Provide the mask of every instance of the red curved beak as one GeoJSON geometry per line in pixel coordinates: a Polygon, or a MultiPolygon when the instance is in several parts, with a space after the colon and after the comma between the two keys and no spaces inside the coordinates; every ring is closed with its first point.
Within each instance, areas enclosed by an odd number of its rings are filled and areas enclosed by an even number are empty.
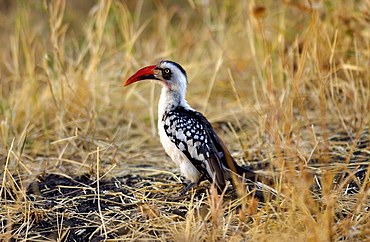
{"type": "Polygon", "coordinates": [[[143,68],[139,70],[133,75],[124,83],[124,87],[129,85],[135,82],[142,80],[151,80],[149,79],[160,80],[154,76],[154,70],[156,66],[157,65],[151,65],[153,66],[148,66],[143,68]]]}

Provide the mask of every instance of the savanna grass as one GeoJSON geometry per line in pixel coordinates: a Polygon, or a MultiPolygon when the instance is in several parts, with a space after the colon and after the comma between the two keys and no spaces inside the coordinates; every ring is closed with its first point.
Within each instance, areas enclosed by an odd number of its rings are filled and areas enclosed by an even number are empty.
{"type": "MultiPolygon", "coordinates": [[[[99,187],[99,181],[134,173],[143,177],[145,186],[125,187],[134,209],[110,211],[99,209],[89,223],[98,227],[91,235],[110,240],[209,241],[223,240],[228,241],[304,241],[365,240],[370,238],[369,204],[369,183],[370,59],[370,2],[350,0],[330,1],[121,1],[29,1],[0,1],[0,92],[1,143],[0,150],[1,185],[0,194],[1,239],[45,239],[33,229],[45,218],[56,217],[58,222],[52,234],[55,240],[69,239],[73,230],[65,222],[67,215],[51,208],[42,208],[26,194],[28,185],[37,177],[52,173],[67,177],[89,173],[97,181],[96,197],[98,204],[105,201],[99,187]],[[195,108],[203,112],[214,125],[239,163],[254,167],[255,171],[274,177],[276,189],[288,198],[263,203],[248,196],[233,198],[218,194],[211,189],[202,195],[191,193],[185,201],[164,201],[163,196],[177,194],[180,174],[161,148],[156,132],[156,114],[159,88],[149,82],[123,89],[123,81],[138,68],[167,58],[177,62],[187,70],[189,79],[188,101],[195,108]],[[167,211],[174,208],[187,211],[185,216],[177,216],[167,211]],[[158,182],[150,177],[159,175],[173,179],[158,182]],[[357,192],[348,192],[350,182],[357,183],[357,192]],[[363,170],[361,182],[355,177],[359,168],[363,170]]],[[[68,197],[64,205],[74,200],[68,197]]]]}

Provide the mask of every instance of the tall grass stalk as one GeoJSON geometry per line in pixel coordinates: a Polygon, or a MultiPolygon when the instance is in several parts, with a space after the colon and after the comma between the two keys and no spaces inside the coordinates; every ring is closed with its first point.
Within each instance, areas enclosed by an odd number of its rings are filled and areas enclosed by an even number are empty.
{"type": "Polygon", "coordinates": [[[368,1],[168,1],[120,1],[116,0],[86,1],[16,1],[0,2],[0,120],[0,167],[2,184],[0,190],[1,239],[40,239],[33,229],[46,217],[58,216],[57,239],[62,240],[70,236],[66,216],[51,209],[40,210],[27,194],[27,186],[38,177],[49,173],[71,175],[89,173],[98,180],[138,173],[142,177],[164,176],[175,179],[134,190],[129,198],[135,208],[110,214],[100,208],[97,222],[102,224],[94,234],[107,238],[119,232],[117,240],[230,241],[250,240],[259,241],[332,241],[341,240],[356,241],[369,239],[369,187],[370,61],[370,6],[368,1]],[[164,59],[179,62],[188,71],[189,85],[187,98],[190,105],[204,113],[225,141],[238,163],[251,167],[261,174],[272,177],[276,189],[287,197],[263,203],[248,196],[232,198],[226,194],[219,196],[212,190],[200,197],[190,192],[188,200],[172,201],[162,199],[165,194],[175,194],[179,188],[178,170],[161,149],[157,135],[157,107],[159,88],[148,82],[123,90],[123,81],[141,67],[164,59]],[[363,169],[363,183],[358,182],[359,192],[353,194],[345,192],[359,169],[363,169]],[[170,214],[168,209],[175,207],[188,210],[185,216],[170,214]],[[336,184],[338,177],[342,177],[343,183],[336,184]],[[313,192],[313,187],[319,188],[320,192],[313,192]]]}

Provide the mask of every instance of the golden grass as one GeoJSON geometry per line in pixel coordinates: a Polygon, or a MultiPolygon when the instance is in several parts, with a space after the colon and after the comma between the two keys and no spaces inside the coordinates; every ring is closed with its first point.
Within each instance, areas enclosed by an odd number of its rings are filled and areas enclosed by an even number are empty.
{"type": "MultiPolygon", "coordinates": [[[[99,209],[95,222],[101,227],[93,234],[104,238],[118,230],[121,235],[109,240],[209,241],[221,240],[228,241],[252,240],[257,241],[305,241],[366,240],[370,239],[368,167],[370,152],[369,135],[370,113],[370,2],[349,0],[331,1],[185,1],[134,1],[124,2],[109,0],[92,3],[88,1],[19,1],[1,1],[0,23],[0,92],[1,144],[0,148],[1,186],[0,194],[1,240],[38,238],[32,229],[45,217],[56,216],[60,219],[54,240],[68,239],[71,228],[63,224],[64,214],[52,209],[41,209],[26,195],[26,188],[38,175],[53,173],[69,176],[88,173],[96,177],[96,181],[128,174],[138,174],[143,177],[160,174],[176,180],[155,184],[144,189],[128,188],[133,195],[130,201],[138,206],[132,210],[117,210],[113,215],[99,209]],[[175,194],[170,185],[177,185],[179,172],[161,148],[156,132],[156,115],[159,87],[147,82],[123,90],[123,81],[143,65],[154,64],[163,58],[178,62],[187,70],[189,79],[188,100],[193,107],[204,113],[224,139],[234,156],[241,164],[255,166],[269,162],[268,168],[255,170],[275,177],[278,190],[288,196],[291,202],[273,201],[262,204],[248,197],[232,199],[216,195],[214,191],[178,202],[149,197],[147,193],[175,194]],[[356,194],[345,193],[346,186],[359,167],[365,170],[363,180],[356,194]],[[186,217],[180,217],[166,212],[168,208],[185,207],[186,217]],[[334,184],[337,173],[348,172],[342,183],[334,184]],[[310,189],[320,179],[319,192],[314,195],[310,189]]],[[[102,200],[97,186],[97,202],[102,200]]]]}

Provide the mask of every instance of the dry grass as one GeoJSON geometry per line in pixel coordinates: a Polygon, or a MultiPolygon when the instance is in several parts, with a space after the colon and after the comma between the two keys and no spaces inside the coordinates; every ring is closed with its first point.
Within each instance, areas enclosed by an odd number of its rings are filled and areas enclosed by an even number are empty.
{"type": "Polygon", "coordinates": [[[97,180],[96,197],[98,203],[105,201],[99,187],[100,180],[132,174],[149,177],[155,173],[172,179],[143,188],[127,187],[133,209],[120,209],[112,213],[98,209],[94,222],[99,227],[93,234],[102,239],[119,240],[200,241],[238,241],[242,240],[265,241],[303,241],[370,240],[368,167],[370,154],[369,134],[370,116],[370,0],[308,1],[184,1],[177,3],[170,1],[91,1],[0,1],[0,92],[1,143],[0,150],[1,187],[0,196],[1,239],[41,239],[33,230],[44,217],[56,216],[59,220],[55,240],[61,241],[71,236],[71,227],[62,222],[69,216],[51,208],[37,208],[37,203],[26,194],[27,186],[40,174],[62,174],[67,176],[89,173],[97,180]],[[255,166],[258,172],[275,175],[278,190],[289,197],[291,202],[274,201],[262,204],[248,197],[233,199],[215,195],[214,190],[200,195],[189,194],[189,200],[170,202],[149,194],[174,192],[169,185],[177,185],[178,170],[161,149],[156,132],[156,115],[159,87],[148,82],[122,89],[124,80],[142,66],[155,63],[163,59],[171,59],[181,64],[188,72],[189,79],[188,102],[209,118],[241,164],[255,166]],[[355,193],[348,192],[348,185],[361,167],[363,176],[355,193]],[[180,208],[186,211],[186,216],[176,216],[166,210],[180,208]],[[337,174],[346,174],[340,183],[337,174]],[[264,170],[257,165],[270,163],[264,170]],[[160,186],[166,189],[162,192],[157,191],[160,186]],[[115,233],[115,239],[108,237],[115,233]]]}

